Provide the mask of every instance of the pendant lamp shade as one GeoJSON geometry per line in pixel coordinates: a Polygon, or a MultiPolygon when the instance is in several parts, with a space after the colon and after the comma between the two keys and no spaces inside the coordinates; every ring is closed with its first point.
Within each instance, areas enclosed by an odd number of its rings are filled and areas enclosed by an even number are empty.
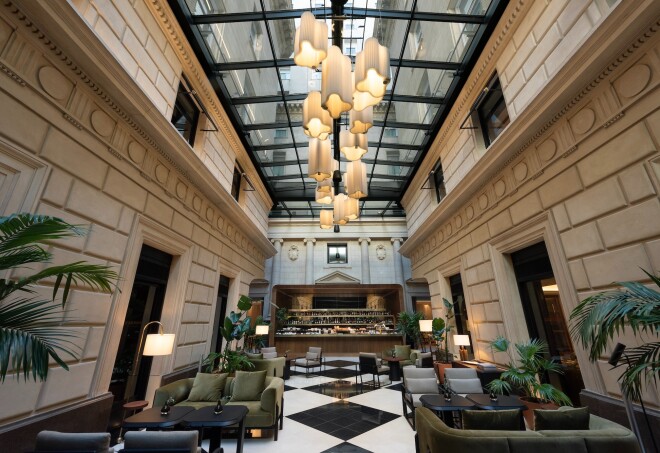
{"type": "Polygon", "coordinates": [[[340,150],[349,161],[354,161],[360,159],[368,150],[368,139],[366,134],[354,134],[349,131],[341,131],[340,136],[340,150]]]}
{"type": "Polygon", "coordinates": [[[333,226],[333,211],[331,210],[321,210],[320,213],[320,227],[323,229],[331,229],[333,226]]]}
{"type": "Polygon", "coordinates": [[[353,99],[354,103],[353,106],[353,110],[357,111],[361,111],[371,106],[372,107],[378,105],[382,101],[383,97],[376,97],[372,96],[369,92],[362,92],[355,90],[353,93],[353,99]]]}
{"type": "Polygon", "coordinates": [[[307,136],[324,140],[332,133],[332,119],[329,113],[321,107],[321,93],[318,91],[311,91],[303,103],[303,126],[304,132],[307,136]]]}
{"type": "Polygon", "coordinates": [[[351,133],[356,134],[360,133],[363,134],[367,132],[373,125],[373,106],[369,106],[361,111],[357,111],[354,109],[351,110],[349,114],[349,129],[351,133]]]}
{"type": "Polygon", "coordinates": [[[317,21],[311,12],[307,11],[301,15],[300,27],[296,30],[294,42],[294,62],[299,66],[315,68],[326,58],[328,47],[328,29],[327,24],[323,21],[317,21]]]}
{"type": "Polygon", "coordinates": [[[383,97],[390,79],[390,64],[387,46],[381,46],[376,38],[372,37],[365,41],[363,50],[356,55],[355,72],[355,90],[361,92],[368,92],[374,97],[383,97]]]}
{"type": "Polygon", "coordinates": [[[315,179],[317,182],[332,177],[333,166],[330,141],[328,140],[321,140],[314,138],[309,140],[308,173],[308,177],[315,179]]]}
{"type": "Polygon", "coordinates": [[[331,117],[336,119],[340,117],[341,113],[349,111],[353,105],[353,92],[351,72],[351,62],[349,57],[343,55],[338,46],[331,46],[327,58],[323,63],[322,74],[322,89],[321,93],[322,107],[328,111],[331,117]]]}
{"type": "Polygon", "coordinates": [[[345,200],[345,215],[348,220],[356,220],[359,216],[359,200],[355,198],[351,198],[347,197],[345,200]]]}
{"type": "Polygon", "coordinates": [[[359,160],[357,161],[349,162],[347,165],[346,180],[346,192],[348,197],[356,199],[362,198],[368,196],[368,185],[366,164],[359,160]]]}
{"type": "Polygon", "coordinates": [[[334,199],[334,187],[332,187],[333,182],[329,177],[327,180],[321,181],[317,183],[317,187],[315,193],[315,201],[321,204],[332,204],[334,199]]]}
{"type": "Polygon", "coordinates": [[[336,194],[334,201],[333,208],[334,220],[333,218],[334,223],[340,225],[344,225],[349,222],[346,213],[346,200],[348,197],[344,194],[336,194]]]}

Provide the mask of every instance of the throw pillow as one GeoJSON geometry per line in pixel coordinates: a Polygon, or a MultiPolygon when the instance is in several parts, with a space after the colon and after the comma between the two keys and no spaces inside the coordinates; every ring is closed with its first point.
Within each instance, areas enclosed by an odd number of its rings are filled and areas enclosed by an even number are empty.
{"type": "Polygon", "coordinates": [[[306,359],[311,360],[318,360],[318,353],[308,352],[306,354],[306,359]]]}
{"type": "Polygon", "coordinates": [[[217,401],[221,399],[228,373],[219,374],[201,373],[197,373],[192,388],[188,397],[188,401],[194,402],[217,401]]]}
{"type": "Polygon", "coordinates": [[[590,415],[587,407],[575,408],[559,410],[548,410],[538,409],[534,410],[534,428],[536,431],[547,430],[588,430],[590,415]]]}
{"type": "Polygon", "coordinates": [[[261,353],[253,353],[245,352],[246,356],[250,359],[261,359],[263,358],[263,354],[261,353]]]}
{"type": "Polygon", "coordinates": [[[462,416],[462,423],[463,429],[482,430],[521,430],[523,425],[521,424],[522,416],[520,408],[510,410],[464,410],[461,412],[462,416]]]}
{"type": "Polygon", "coordinates": [[[406,378],[405,381],[405,387],[410,393],[415,394],[435,394],[439,393],[438,385],[435,378],[406,378]]]}
{"type": "Polygon", "coordinates": [[[233,382],[233,388],[231,400],[232,402],[241,401],[255,401],[259,400],[264,389],[266,374],[266,370],[253,372],[237,371],[236,376],[233,382]]]}
{"type": "Polygon", "coordinates": [[[277,358],[277,352],[263,352],[262,355],[263,355],[263,359],[270,359],[277,358]]]}
{"type": "Polygon", "coordinates": [[[276,349],[276,347],[265,347],[261,348],[261,350],[262,353],[266,353],[277,352],[276,349]]]}
{"type": "Polygon", "coordinates": [[[480,379],[476,378],[464,379],[453,379],[445,378],[450,388],[455,392],[459,394],[479,393],[483,393],[482,385],[480,379]]]}
{"type": "Polygon", "coordinates": [[[405,359],[409,359],[410,357],[411,351],[411,347],[408,345],[395,345],[394,349],[395,353],[395,357],[405,359]]]}

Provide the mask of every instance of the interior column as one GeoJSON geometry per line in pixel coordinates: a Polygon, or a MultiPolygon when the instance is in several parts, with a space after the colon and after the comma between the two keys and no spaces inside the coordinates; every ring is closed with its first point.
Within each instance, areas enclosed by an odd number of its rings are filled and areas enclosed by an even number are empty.
{"type": "Polygon", "coordinates": [[[369,252],[368,247],[370,242],[370,238],[359,238],[358,241],[361,246],[361,258],[362,280],[361,284],[371,284],[370,273],[370,269],[369,252]]]}
{"type": "Polygon", "coordinates": [[[281,268],[281,254],[283,239],[279,238],[271,239],[271,240],[276,250],[276,254],[272,258],[272,278],[270,282],[269,288],[268,307],[264,307],[264,313],[270,313],[270,303],[272,299],[272,289],[275,284],[280,284],[281,268]]]}
{"type": "Polygon", "coordinates": [[[304,242],[306,245],[306,257],[305,280],[305,284],[310,285],[314,285],[314,249],[313,249],[316,239],[310,238],[305,238],[304,242]]]}
{"type": "Polygon", "coordinates": [[[403,267],[403,263],[401,254],[399,253],[400,247],[403,241],[403,238],[390,238],[393,245],[394,271],[395,278],[395,282],[401,285],[403,290],[404,306],[408,311],[412,311],[412,307],[410,307],[407,295],[406,286],[404,279],[403,267]]]}

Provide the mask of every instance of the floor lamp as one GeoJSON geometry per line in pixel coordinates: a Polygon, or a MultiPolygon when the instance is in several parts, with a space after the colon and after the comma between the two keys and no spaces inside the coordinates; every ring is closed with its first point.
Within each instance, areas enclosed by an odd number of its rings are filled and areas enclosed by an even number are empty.
{"type": "Polygon", "coordinates": [[[420,320],[419,323],[419,328],[420,332],[422,335],[422,352],[425,352],[425,340],[426,336],[432,332],[432,325],[433,321],[431,320],[420,320]]]}
{"type": "MultiPolygon", "coordinates": [[[[257,325],[255,329],[255,336],[267,336],[269,333],[269,325],[257,325]]],[[[268,342],[266,342],[267,346],[268,342]]]]}

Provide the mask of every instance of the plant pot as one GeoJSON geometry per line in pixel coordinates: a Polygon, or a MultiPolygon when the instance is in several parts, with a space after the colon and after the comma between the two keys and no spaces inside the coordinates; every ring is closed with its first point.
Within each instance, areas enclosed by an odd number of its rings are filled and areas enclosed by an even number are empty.
{"type": "Polygon", "coordinates": [[[534,430],[534,409],[549,409],[556,410],[559,406],[553,403],[549,402],[541,402],[535,398],[521,397],[520,399],[524,402],[527,407],[527,409],[523,411],[523,416],[525,420],[527,426],[529,430],[534,430]]]}
{"type": "Polygon", "coordinates": [[[441,362],[434,362],[434,366],[437,377],[440,384],[444,384],[444,375],[445,369],[449,368],[453,368],[451,363],[441,362]]]}

